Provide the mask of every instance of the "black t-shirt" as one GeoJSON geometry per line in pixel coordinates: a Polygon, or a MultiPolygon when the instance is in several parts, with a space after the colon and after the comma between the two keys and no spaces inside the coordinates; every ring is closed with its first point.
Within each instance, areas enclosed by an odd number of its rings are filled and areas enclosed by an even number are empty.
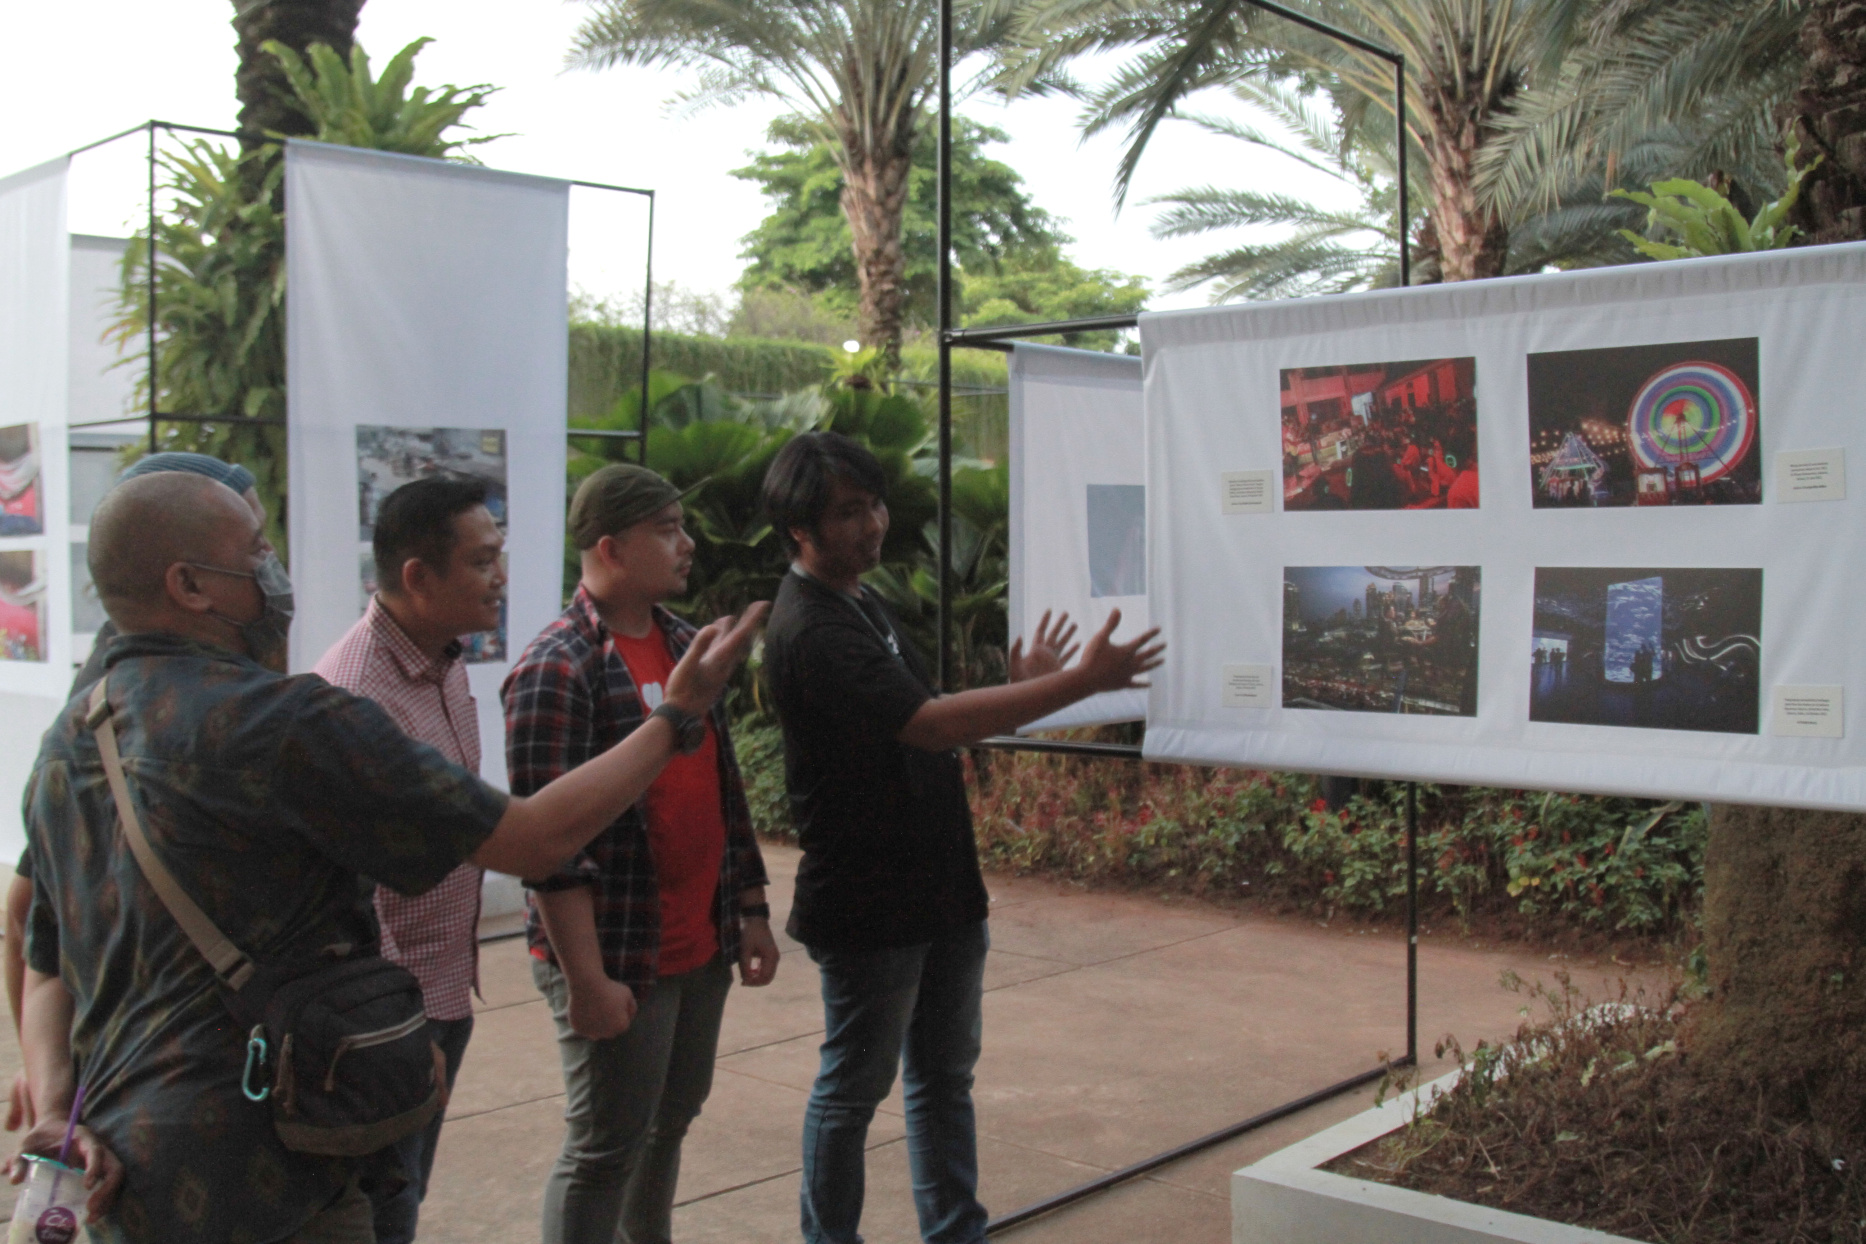
{"type": "Polygon", "coordinates": [[[863,949],[916,944],[985,918],[989,901],[980,875],[960,759],[955,751],[930,752],[898,742],[899,732],[934,692],[923,663],[880,602],[865,591],[862,603],[793,571],[781,584],[764,637],[765,664],[784,738],[789,797],[803,852],[787,931],[804,944],[831,949],[863,949]]]}

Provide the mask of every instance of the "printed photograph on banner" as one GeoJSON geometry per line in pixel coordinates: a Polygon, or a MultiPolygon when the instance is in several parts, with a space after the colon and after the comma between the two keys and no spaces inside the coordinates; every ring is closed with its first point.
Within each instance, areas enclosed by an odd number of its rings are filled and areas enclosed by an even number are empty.
{"type": "Polygon", "coordinates": [[[1474,358],[1464,357],[1287,369],[1279,373],[1285,511],[1479,508],[1474,358]]]}
{"type": "Polygon", "coordinates": [[[1089,566],[1092,598],[1138,596],[1146,594],[1145,531],[1145,485],[1086,485],[1089,566]]]}
{"type": "Polygon", "coordinates": [[[1531,655],[1531,721],[1749,734],[1758,733],[1760,712],[1760,648],[1763,570],[1757,569],[1687,568],[1538,568],[1535,573],[1535,604],[1531,655]]]}
{"type": "MultiPolygon", "coordinates": [[[[418,428],[360,425],[355,428],[359,511],[359,617],[378,587],[373,554],[374,519],[383,500],[403,484],[418,479],[442,474],[482,479],[488,486],[487,509],[503,531],[507,526],[507,472],[506,433],[499,429],[418,428]]],[[[500,628],[466,638],[463,659],[468,663],[502,662],[508,658],[506,608],[502,606],[500,628]]]]}
{"type": "Polygon", "coordinates": [[[46,601],[44,565],[38,552],[27,550],[0,551],[0,661],[41,662],[46,660],[46,601]]]}
{"type": "Polygon", "coordinates": [[[38,424],[25,423],[0,427],[0,536],[26,536],[43,534],[45,521],[38,424]]]}
{"type": "Polygon", "coordinates": [[[1704,341],[1528,354],[1527,366],[1533,503],[1536,508],[1724,504],[1759,504],[1762,499],[1758,338],[1750,337],[1704,341]]]}
{"type": "Polygon", "coordinates": [[[1282,700],[1283,708],[1456,716],[1476,716],[1481,572],[1478,566],[1286,566],[1283,585],[1282,700]]]}

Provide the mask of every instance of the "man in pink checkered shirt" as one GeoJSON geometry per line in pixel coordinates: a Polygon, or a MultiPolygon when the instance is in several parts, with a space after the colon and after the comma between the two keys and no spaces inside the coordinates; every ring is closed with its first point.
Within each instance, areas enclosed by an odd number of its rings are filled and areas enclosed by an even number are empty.
{"type": "MultiPolygon", "coordinates": [[[[481,760],[475,704],[462,660],[462,637],[499,627],[504,599],[503,536],[486,505],[488,490],[483,480],[437,476],[408,483],[382,501],[373,529],[378,588],[361,619],[319,661],[313,671],[346,690],[377,702],[406,734],[475,772],[481,760]]],[[[379,886],[374,894],[384,956],[408,969],[420,982],[432,1038],[445,1054],[451,1087],[473,1027],[471,996],[477,985],[477,942],[482,870],[470,863],[458,866],[430,891],[410,899],[379,886]]],[[[412,1242],[442,1123],[438,1112],[430,1126],[396,1145],[408,1183],[371,1189],[377,1244],[412,1242]]]]}

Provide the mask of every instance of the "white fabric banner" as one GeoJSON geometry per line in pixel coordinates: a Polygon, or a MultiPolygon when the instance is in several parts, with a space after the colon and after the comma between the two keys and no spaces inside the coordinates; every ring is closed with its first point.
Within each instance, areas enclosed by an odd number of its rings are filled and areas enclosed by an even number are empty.
{"type": "MultiPolygon", "coordinates": [[[[1129,638],[1150,626],[1146,584],[1146,450],[1138,357],[1021,343],[1013,348],[1010,364],[1010,558],[1009,627],[1011,638],[1028,637],[1045,612],[1067,613],[1080,625],[1079,640],[1100,627],[1117,607],[1123,614],[1117,637],[1129,638]]],[[[1097,695],[1023,728],[1022,733],[1140,720],[1146,716],[1147,692],[1135,690],[1097,695]]]]}
{"type": "Polygon", "coordinates": [[[1146,753],[1156,759],[1536,788],[1866,810],[1866,649],[1854,637],[1866,607],[1866,523],[1845,479],[1846,456],[1866,464],[1865,244],[1143,316],[1151,608],[1171,648],[1152,685],[1146,753]]]}
{"type": "Polygon", "coordinates": [[[70,580],[67,522],[65,431],[68,375],[69,246],[66,215],[68,159],[61,158],[0,180],[0,865],[11,865],[25,841],[19,817],[20,799],[43,733],[65,701],[73,669],[69,638],[70,580]]]}
{"type": "Polygon", "coordinates": [[[407,480],[442,469],[479,475],[493,485],[493,510],[506,524],[510,584],[505,634],[476,639],[468,677],[478,704],[484,777],[504,785],[504,727],[497,691],[512,658],[560,611],[565,498],[568,183],[455,163],[293,141],[286,152],[291,568],[298,595],[290,667],[305,670],[360,617],[374,575],[368,535],[379,500],[407,480]]]}

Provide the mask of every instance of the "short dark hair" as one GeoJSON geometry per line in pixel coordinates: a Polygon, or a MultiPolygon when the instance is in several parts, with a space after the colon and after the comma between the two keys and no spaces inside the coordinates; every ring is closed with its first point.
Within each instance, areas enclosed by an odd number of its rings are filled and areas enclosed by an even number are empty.
{"type": "Polygon", "coordinates": [[[794,556],[800,551],[790,531],[795,527],[814,532],[829,503],[834,479],[841,479],[877,497],[886,498],[887,474],[873,453],[857,441],[835,432],[813,432],[796,435],[779,451],[767,471],[763,484],[763,501],[766,515],[789,553],[794,556]]]}
{"type": "Polygon", "coordinates": [[[401,567],[412,557],[444,576],[455,545],[454,517],[488,501],[489,486],[484,479],[455,475],[438,475],[414,480],[394,490],[379,506],[374,527],[373,546],[378,588],[393,594],[401,591],[401,567]]]}

